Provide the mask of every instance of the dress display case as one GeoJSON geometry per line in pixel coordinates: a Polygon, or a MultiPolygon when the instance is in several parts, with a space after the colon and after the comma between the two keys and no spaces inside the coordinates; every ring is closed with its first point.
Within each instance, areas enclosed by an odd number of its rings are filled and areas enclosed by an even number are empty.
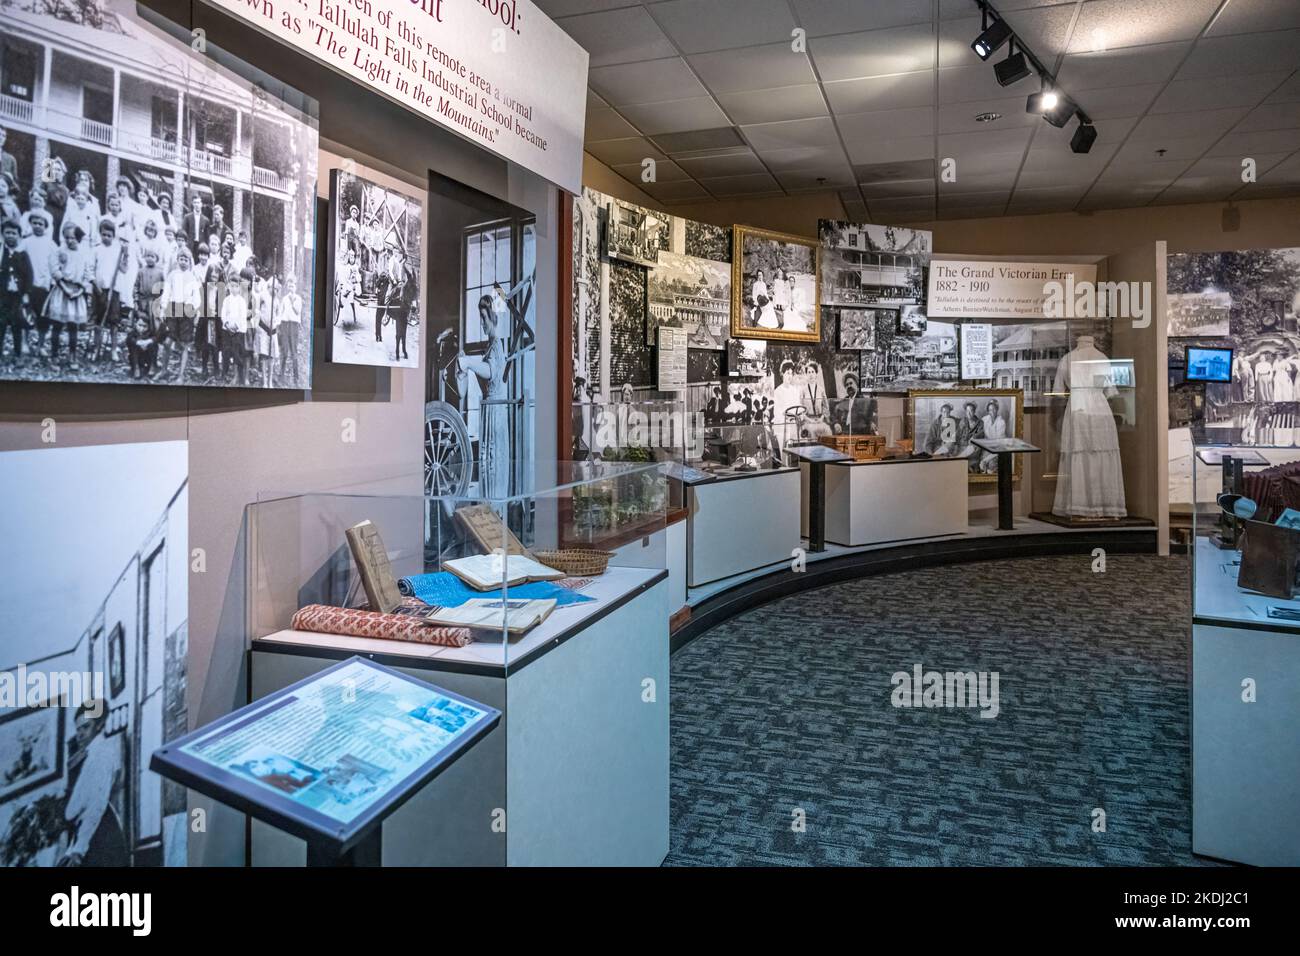
{"type": "Polygon", "coordinates": [[[1255,865],[1300,866],[1300,599],[1295,588],[1300,532],[1287,508],[1300,520],[1300,451],[1297,447],[1197,445],[1191,464],[1196,495],[1193,513],[1191,726],[1192,738],[1193,850],[1198,854],[1255,865]],[[1234,507],[1237,494],[1255,504],[1234,507]]]}
{"type": "MultiPolygon", "coordinates": [[[[668,837],[668,574],[664,531],[669,481],[658,463],[589,462],[529,463],[535,486],[526,493],[498,499],[331,493],[266,496],[249,508],[247,533],[251,696],[254,700],[357,654],[501,710],[504,720],[482,742],[384,823],[385,865],[657,865],[666,854],[668,837]],[[367,595],[345,536],[364,520],[377,531],[405,602],[462,608],[467,595],[485,600],[544,600],[550,613],[524,633],[509,633],[500,621],[437,644],[362,634],[345,635],[295,627],[295,612],[311,604],[343,609],[364,603],[367,595]],[[511,583],[505,555],[563,563],[563,559],[608,560],[604,571],[592,567],[558,579],[511,583]],[[488,579],[473,584],[460,576],[475,565],[488,579]]],[[[253,865],[296,865],[305,857],[301,841],[253,823],[253,865]]]]}

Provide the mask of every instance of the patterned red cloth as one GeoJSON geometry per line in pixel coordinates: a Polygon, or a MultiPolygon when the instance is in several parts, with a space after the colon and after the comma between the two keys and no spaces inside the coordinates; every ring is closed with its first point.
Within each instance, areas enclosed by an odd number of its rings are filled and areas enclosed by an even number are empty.
{"type": "Polygon", "coordinates": [[[291,623],[292,629],[316,632],[456,647],[462,647],[472,643],[472,632],[467,628],[431,626],[411,617],[370,611],[321,605],[308,605],[296,612],[291,623]]]}

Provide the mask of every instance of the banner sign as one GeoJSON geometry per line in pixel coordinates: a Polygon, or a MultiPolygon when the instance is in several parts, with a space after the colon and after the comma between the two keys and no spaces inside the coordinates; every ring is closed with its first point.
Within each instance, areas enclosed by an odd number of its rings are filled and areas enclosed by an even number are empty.
{"type": "Polygon", "coordinates": [[[1063,286],[1068,282],[1071,288],[1083,282],[1096,283],[1096,264],[1066,264],[988,261],[932,260],[929,269],[927,315],[931,318],[988,318],[1041,319],[1048,315],[1047,305],[1054,283],[1058,300],[1063,286]]]}
{"type": "Polygon", "coordinates": [[[575,194],[580,194],[589,54],[529,0],[205,0],[210,4],[270,35],[428,119],[575,194]]]}

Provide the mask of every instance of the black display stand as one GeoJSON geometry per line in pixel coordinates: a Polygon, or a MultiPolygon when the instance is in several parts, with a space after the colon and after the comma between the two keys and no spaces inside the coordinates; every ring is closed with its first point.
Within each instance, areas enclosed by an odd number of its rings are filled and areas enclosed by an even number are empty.
{"type": "Polygon", "coordinates": [[[786,447],[786,453],[806,463],[809,469],[809,542],[808,553],[825,552],[825,467],[827,463],[853,460],[851,456],[821,444],[786,447]]]}
{"type": "MultiPolygon", "coordinates": [[[[382,864],[382,822],[501,723],[501,711],[360,657],[354,656],[237,710],[154,751],[148,769],[306,842],[306,862],[309,867],[376,867],[382,864]],[[229,756],[215,762],[203,755],[207,746],[243,735],[289,712],[300,696],[304,698],[324,688],[342,699],[340,692],[364,686],[367,675],[377,674],[479,712],[478,718],[444,744],[440,737],[424,760],[407,768],[364,810],[345,822],[296,801],[277,785],[265,786],[231,770],[229,756]]],[[[398,706],[392,694],[376,694],[376,709],[398,706]]],[[[287,763],[307,768],[291,754],[276,755],[287,763]]],[[[393,710],[394,719],[409,717],[409,711],[393,710]]]]}
{"type": "Polygon", "coordinates": [[[1005,447],[1001,439],[993,442],[978,438],[971,441],[974,446],[997,455],[998,467],[998,530],[1014,531],[1013,500],[1014,454],[1041,452],[1041,449],[1026,442],[1019,442],[1013,447],[1005,447]]]}

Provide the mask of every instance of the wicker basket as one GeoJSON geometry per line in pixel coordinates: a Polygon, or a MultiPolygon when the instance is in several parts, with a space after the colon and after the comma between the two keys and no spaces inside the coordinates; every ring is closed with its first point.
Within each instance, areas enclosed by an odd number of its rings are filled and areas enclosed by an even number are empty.
{"type": "Polygon", "coordinates": [[[598,550],[576,549],[534,551],[534,557],[541,563],[549,567],[562,571],[571,576],[595,576],[605,572],[612,552],[598,550]]]}

